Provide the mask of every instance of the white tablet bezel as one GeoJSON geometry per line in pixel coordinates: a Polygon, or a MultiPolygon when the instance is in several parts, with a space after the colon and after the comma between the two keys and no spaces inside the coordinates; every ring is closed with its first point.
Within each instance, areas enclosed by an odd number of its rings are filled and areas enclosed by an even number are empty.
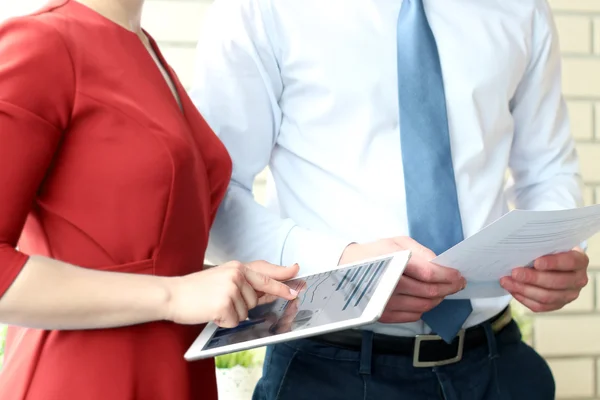
{"type": "MultiPolygon", "coordinates": [[[[409,250],[394,253],[362,260],[358,262],[342,265],[317,272],[321,273],[345,268],[392,257],[390,263],[378,283],[374,293],[361,316],[342,321],[329,323],[325,325],[303,329],[295,332],[288,332],[263,338],[254,339],[244,342],[231,344],[204,350],[202,350],[218,328],[216,324],[210,323],[206,326],[187,351],[184,356],[187,361],[191,361],[213,357],[224,354],[236,352],[278,343],[285,341],[294,340],[336,331],[354,328],[376,322],[381,317],[382,313],[406,267],[411,255],[409,250]]],[[[314,274],[299,275],[293,279],[304,278],[314,274]]]]}

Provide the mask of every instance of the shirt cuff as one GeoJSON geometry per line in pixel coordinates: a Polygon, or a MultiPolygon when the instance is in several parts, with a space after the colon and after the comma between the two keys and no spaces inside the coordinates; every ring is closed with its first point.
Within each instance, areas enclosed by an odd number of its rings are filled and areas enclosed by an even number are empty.
{"type": "Polygon", "coordinates": [[[295,226],[290,230],[284,244],[281,260],[281,265],[290,266],[295,263],[299,264],[300,268],[299,275],[304,275],[313,274],[329,270],[338,265],[340,259],[346,247],[352,242],[302,228],[295,226]]]}

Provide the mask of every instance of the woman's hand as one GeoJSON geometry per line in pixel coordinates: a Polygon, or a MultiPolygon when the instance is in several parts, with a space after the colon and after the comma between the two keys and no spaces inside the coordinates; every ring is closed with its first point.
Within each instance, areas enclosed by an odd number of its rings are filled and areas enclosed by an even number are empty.
{"type": "Polygon", "coordinates": [[[273,296],[291,300],[297,296],[297,292],[279,281],[289,280],[297,274],[299,269],[297,265],[287,268],[260,261],[244,264],[232,261],[214,268],[182,277],[169,278],[169,299],[167,309],[167,319],[180,324],[198,324],[212,321],[222,327],[234,327],[247,318],[249,310],[265,302],[273,300],[273,296]]]}

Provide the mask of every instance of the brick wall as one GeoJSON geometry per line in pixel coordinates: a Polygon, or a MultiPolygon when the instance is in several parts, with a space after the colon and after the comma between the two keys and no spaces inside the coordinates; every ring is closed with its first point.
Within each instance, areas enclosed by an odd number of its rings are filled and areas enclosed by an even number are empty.
{"type": "MultiPolygon", "coordinates": [[[[549,0],[555,14],[563,56],[563,89],[568,102],[573,133],[577,140],[582,164],[582,172],[585,182],[585,204],[600,203],[600,0],[549,0]]],[[[590,271],[590,282],[578,300],[559,312],[534,316],[533,325],[533,344],[548,360],[556,376],[559,398],[600,399],[600,312],[600,297],[595,292],[600,286],[600,235],[590,241],[589,253],[593,267],[590,271]]]]}

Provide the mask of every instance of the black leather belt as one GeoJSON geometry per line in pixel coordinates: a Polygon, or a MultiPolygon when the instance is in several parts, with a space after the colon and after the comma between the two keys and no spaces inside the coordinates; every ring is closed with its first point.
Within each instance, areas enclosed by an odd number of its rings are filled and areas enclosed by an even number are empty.
{"type": "MultiPolygon", "coordinates": [[[[482,323],[470,328],[461,330],[451,344],[445,342],[437,335],[418,335],[414,337],[400,337],[373,333],[372,351],[376,354],[387,354],[413,356],[413,367],[432,367],[455,363],[461,360],[464,352],[483,345],[487,342],[486,334],[482,323]]],[[[350,350],[360,351],[363,337],[362,330],[346,330],[314,337],[310,340],[350,350]]],[[[487,321],[491,324],[492,331],[497,334],[512,322],[512,315],[509,306],[504,311],[487,321]]]]}

